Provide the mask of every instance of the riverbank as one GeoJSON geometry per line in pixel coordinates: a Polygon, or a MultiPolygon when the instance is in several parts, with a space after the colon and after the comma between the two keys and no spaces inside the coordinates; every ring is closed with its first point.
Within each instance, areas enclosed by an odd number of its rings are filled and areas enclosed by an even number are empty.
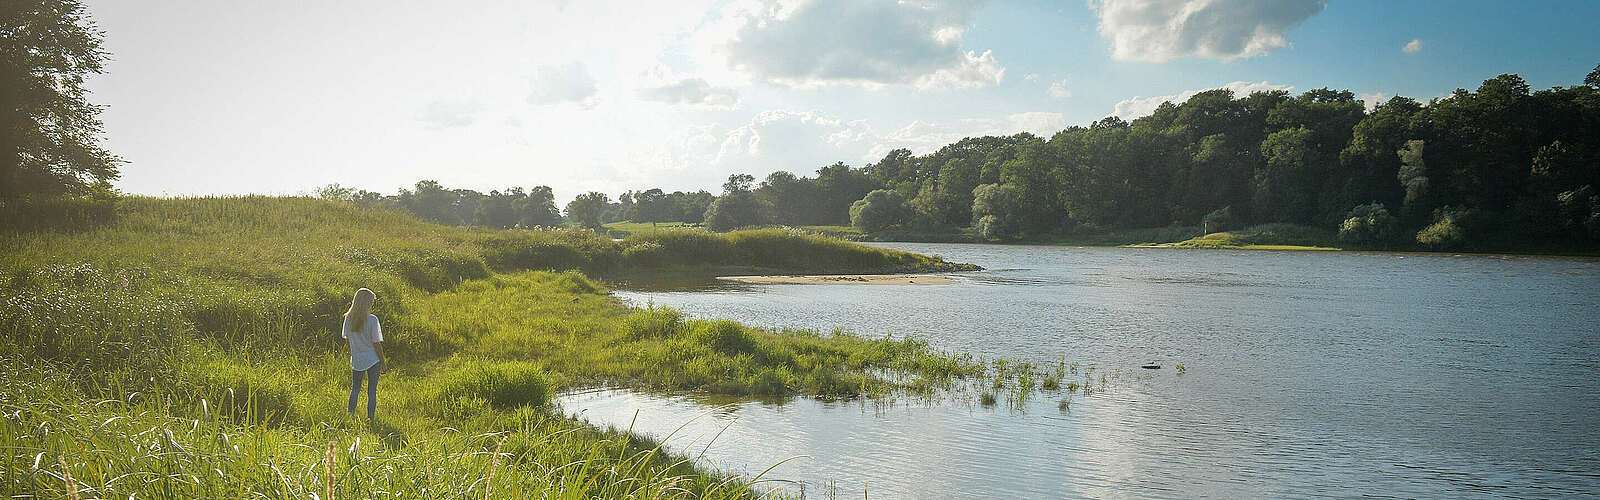
{"type": "Polygon", "coordinates": [[[938,285],[954,283],[950,277],[927,275],[858,275],[767,275],[745,276],[720,276],[721,280],[750,284],[764,285],[787,284],[849,284],[872,285],[938,285]]]}
{"type": "Polygon", "coordinates": [[[749,497],[748,478],[731,478],[699,468],[623,431],[603,431],[562,417],[549,402],[555,391],[600,385],[732,394],[813,395],[838,399],[885,393],[910,383],[964,377],[980,369],[970,362],[931,351],[923,342],[804,331],[769,331],[736,323],[688,318],[671,308],[629,308],[591,278],[641,269],[662,270],[739,265],[802,273],[948,269],[942,259],[777,230],[615,241],[582,230],[490,230],[447,227],[347,203],[296,198],[246,197],[181,199],[130,198],[119,201],[114,215],[72,226],[0,234],[0,327],[9,333],[0,343],[0,407],[15,417],[0,424],[0,482],[11,492],[61,497],[69,473],[80,488],[107,497],[322,496],[363,497],[379,491],[412,496],[480,495],[492,475],[496,494],[515,496],[749,497]],[[337,322],[356,286],[374,289],[391,360],[375,421],[347,417],[343,409],[350,369],[337,322]],[[155,429],[160,454],[149,455],[148,430],[155,429]]]}

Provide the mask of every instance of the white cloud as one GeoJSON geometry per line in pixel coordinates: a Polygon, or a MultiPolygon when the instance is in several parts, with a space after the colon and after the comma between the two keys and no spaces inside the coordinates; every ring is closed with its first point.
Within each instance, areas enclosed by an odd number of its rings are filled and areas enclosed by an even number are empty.
{"type": "Polygon", "coordinates": [[[1036,73],[1029,73],[1023,77],[1024,80],[1030,82],[1036,82],[1040,80],[1040,75],[1036,73]]]}
{"type": "Polygon", "coordinates": [[[437,99],[430,102],[419,111],[416,118],[434,130],[471,126],[476,120],[476,115],[483,110],[482,104],[475,99],[437,99]]]}
{"type": "Polygon", "coordinates": [[[1150,114],[1164,102],[1172,102],[1177,105],[1185,102],[1191,97],[1198,93],[1219,88],[1233,91],[1236,97],[1241,97],[1257,91],[1272,91],[1277,90],[1292,91],[1294,87],[1286,85],[1272,84],[1266,81],[1256,82],[1235,81],[1219,87],[1184,91],[1177,94],[1148,97],[1135,97],[1118,102],[1115,106],[1113,114],[1126,120],[1130,120],[1150,114]]]}
{"type": "Polygon", "coordinates": [[[1073,95],[1071,91],[1067,86],[1067,81],[1064,79],[1057,82],[1053,82],[1048,89],[1049,94],[1053,97],[1059,99],[1069,98],[1073,95]]]}
{"type": "Polygon", "coordinates": [[[951,123],[932,123],[917,121],[883,135],[864,156],[863,163],[878,160],[894,149],[906,148],[917,154],[931,153],[947,145],[968,137],[995,136],[1006,136],[1027,132],[1047,138],[1067,127],[1064,114],[1049,112],[1023,112],[996,118],[973,118],[958,120],[951,123]]]}
{"type": "Polygon", "coordinates": [[[1099,34],[1112,41],[1112,54],[1115,59],[1160,62],[1187,56],[1228,60],[1259,55],[1290,45],[1284,36],[1289,29],[1326,8],[1325,0],[1091,0],[1089,4],[1099,18],[1099,34]]]}
{"type": "Polygon", "coordinates": [[[597,86],[595,80],[583,63],[575,61],[561,65],[542,66],[537,68],[531,80],[532,91],[527,98],[528,103],[538,105],[548,105],[572,102],[585,109],[592,108],[597,102],[597,86]]]}
{"type": "Polygon", "coordinates": [[[1386,102],[1394,96],[1392,94],[1379,92],[1380,93],[1364,93],[1359,95],[1358,99],[1364,102],[1366,111],[1369,113],[1373,112],[1377,106],[1386,102]]]}
{"type": "Polygon", "coordinates": [[[800,88],[842,84],[867,86],[906,85],[922,88],[970,88],[996,85],[1003,80],[1004,69],[989,51],[964,50],[961,41],[982,1],[962,0],[942,2],[879,0],[803,0],[781,3],[774,0],[763,0],[756,3],[726,8],[720,26],[706,29],[720,39],[713,47],[730,69],[749,78],[800,88]]]}
{"type": "Polygon", "coordinates": [[[736,89],[712,86],[702,78],[686,78],[663,83],[657,85],[640,88],[638,92],[640,99],[682,105],[726,109],[734,108],[739,103],[739,95],[736,89]]]}
{"type": "Polygon", "coordinates": [[[913,121],[897,128],[882,131],[865,120],[847,120],[812,111],[771,110],[758,113],[747,124],[727,129],[711,126],[688,128],[676,139],[639,157],[651,165],[651,173],[639,173],[638,178],[665,178],[695,186],[714,186],[731,173],[748,173],[761,177],[775,170],[784,170],[804,175],[835,162],[844,162],[858,167],[879,159],[893,149],[906,148],[917,154],[929,153],[964,138],[991,135],[1012,135],[1025,131],[1046,137],[1066,128],[1066,118],[1058,112],[1026,112],[991,118],[973,118],[942,122],[913,121]]]}
{"type": "Polygon", "coordinates": [[[1413,39],[1402,47],[1403,53],[1412,54],[1418,53],[1422,49],[1423,43],[1418,39],[1413,39]]]}

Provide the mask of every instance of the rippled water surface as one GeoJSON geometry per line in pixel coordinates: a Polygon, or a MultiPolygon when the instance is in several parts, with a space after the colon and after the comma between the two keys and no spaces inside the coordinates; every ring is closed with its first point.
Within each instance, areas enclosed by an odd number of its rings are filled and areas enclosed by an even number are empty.
{"type": "Polygon", "coordinates": [[[1557,497],[1600,494],[1600,263],[1587,259],[1363,253],[1209,251],[934,244],[886,245],[982,265],[986,271],[958,274],[950,285],[736,285],[721,283],[636,284],[615,294],[635,303],[675,306],[696,317],[736,319],[750,324],[921,337],[937,349],[1051,364],[1062,358],[1109,381],[1092,395],[1041,392],[987,408],[960,396],[934,401],[712,401],[689,396],[596,391],[564,396],[565,410],[591,420],[666,438],[669,448],[726,471],[754,476],[782,462],[765,476],[809,497],[939,498],[962,497],[1167,497],[1468,496],[1557,497]],[[1164,365],[1160,371],[1137,368],[1148,361],[1164,365]]]}

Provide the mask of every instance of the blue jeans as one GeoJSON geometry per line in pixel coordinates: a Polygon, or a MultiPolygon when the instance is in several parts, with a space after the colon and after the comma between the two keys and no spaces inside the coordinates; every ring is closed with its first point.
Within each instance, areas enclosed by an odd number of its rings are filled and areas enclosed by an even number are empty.
{"type": "Polygon", "coordinates": [[[375,417],[377,388],[380,375],[381,362],[364,371],[351,370],[351,380],[350,393],[347,412],[353,414],[356,409],[363,378],[367,379],[367,414],[369,419],[375,417]]]}

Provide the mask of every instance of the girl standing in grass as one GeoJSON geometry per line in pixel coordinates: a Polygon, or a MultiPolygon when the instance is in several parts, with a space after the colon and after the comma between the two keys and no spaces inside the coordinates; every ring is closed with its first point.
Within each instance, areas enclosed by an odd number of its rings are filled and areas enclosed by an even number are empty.
{"type": "Polygon", "coordinates": [[[369,312],[376,295],[369,289],[361,288],[355,294],[352,304],[343,321],[342,336],[348,340],[351,356],[351,385],[347,412],[354,415],[363,379],[367,380],[367,414],[369,419],[375,418],[377,386],[380,374],[388,371],[382,347],[383,338],[378,318],[369,312]]]}

